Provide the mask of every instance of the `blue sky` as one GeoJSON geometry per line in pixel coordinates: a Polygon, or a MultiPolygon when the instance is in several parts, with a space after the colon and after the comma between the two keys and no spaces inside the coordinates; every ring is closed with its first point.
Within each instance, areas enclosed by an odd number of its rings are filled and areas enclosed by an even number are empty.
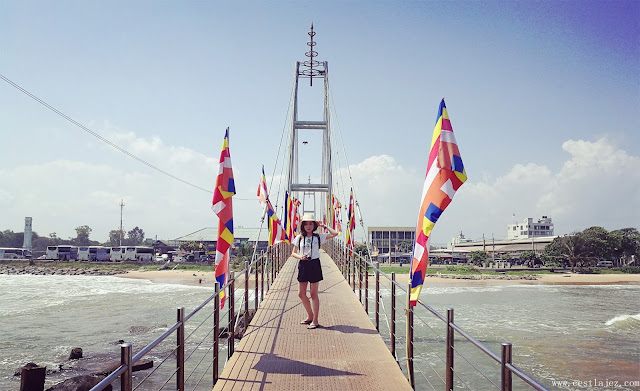
{"type": "MultiPolygon", "coordinates": [[[[469,178],[433,230],[432,244],[444,244],[461,231],[469,238],[505,238],[507,224],[530,217],[552,216],[558,235],[599,225],[609,229],[638,226],[640,219],[640,93],[640,3],[633,1],[552,1],[484,2],[457,1],[193,2],[143,1],[55,2],[9,1],[0,2],[0,73],[80,123],[146,161],[200,187],[212,190],[224,130],[230,126],[231,154],[238,192],[234,204],[236,226],[259,227],[261,212],[255,193],[263,163],[273,197],[282,187],[284,145],[279,145],[287,120],[296,61],[304,60],[309,24],[314,22],[319,59],[328,61],[337,157],[336,186],[343,204],[353,184],[365,226],[413,226],[416,222],[431,133],[440,99],[444,96],[469,178]]],[[[111,148],[0,79],[0,229],[22,230],[25,216],[33,216],[34,230],[41,235],[75,236],[74,227],[87,224],[93,229],[92,239],[105,241],[109,230],[119,227],[120,200],[124,198],[124,229],[140,226],[151,237],[171,239],[218,223],[210,208],[211,194],[168,178],[111,148]]],[[[322,89],[319,81],[301,93],[316,94],[322,89]]],[[[306,161],[320,160],[310,153],[306,161]]],[[[310,150],[317,140],[310,136],[310,150]]],[[[356,239],[364,237],[359,227],[356,239]]]]}

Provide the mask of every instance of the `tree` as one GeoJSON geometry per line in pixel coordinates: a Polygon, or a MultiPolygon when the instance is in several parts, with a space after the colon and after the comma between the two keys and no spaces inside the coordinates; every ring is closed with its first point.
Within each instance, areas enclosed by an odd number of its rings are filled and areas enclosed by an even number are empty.
{"type": "Polygon", "coordinates": [[[468,256],[467,258],[471,260],[471,262],[475,265],[480,265],[488,259],[488,255],[486,252],[482,251],[471,251],[468,256]]]}
{"type": "Polygon", "coordinates": [[[22,248],[23,243],[24,239],[24,235],[22,232],[18,233],[14,233],[14,232],[10,230],[6,230],[0,233],[0,247],[22,248]]]}
{"type": "Polygon", "coordinates": [[[181,242],[178,248],[186,252],[190,252],[199,250],[199,245],[197,242],[193,241],[188,241],[190,242],[181,242]]]}
{"type": "Polygon", "coordinates": [[[398,251],[403,252],[409,252],[412,250],[413,246],[411,242],[407,241],[402,241],[398,243],[398,251]]]}
{"type": "Polygon", "coordinates": [[[614,240],[615,244],[613,252],[616,258],[623,259],[625,265],[629,261],[632,255],[639,259],[640,255],[640,232],[635,228],[622,228],[624,229],[615,230],[610,232],[610,237],[614,240]]]}
{"type": "Polygon", "coordinates": [[[109,239],[108,244],[113,247],[120,246],[122,241],[122,244],[126,244],[124,240],[124,234],[121,230],[117,229],[115,230],[111,230],[109,233],[109,239]]]}
{"type": "Polygon", "coordinates": [[[129,245],[136,246],[142,244],[145,238],[145,235],[143,230],[137,226],[136,227],[129,231],[128,230],[127,237],[128,238],[127,243],[129,245]]]}
{"type": "Polygon", "coordinates": [[[612,237],[607,230],[601,227],[594,226],[584,230],[579,234],[584,242],[584,248],[585,262],[593,263],[594,265],[597,260],[611,258],[616,247],[615,238],[612,237]]]}
{"type": "Polygon", "coordinates": [[[90,244],[90,240],[89,237],[92,230],[88,225],[83,225],[75,228],[75,230],[77,234],[77,236],[75,240],[75,244],[80,245],[85,245],[85,246],[90,244]]]}
{"type": "Polygon", "coordinates": [[[354,252],[358,254],[359,255],[366,255],[368,252],[367,246],[364,244],[359,244],[354,247],[354,252]]]}
{"type": "Polygon", "coordinates": [[[538,263],[540,263],[539,257],[537,255],[534,251],[525,251],[520,254],[519,260],[520,259],[521,260],[523,264],[527,264],[530,268],[534,266],[538,263]]]}

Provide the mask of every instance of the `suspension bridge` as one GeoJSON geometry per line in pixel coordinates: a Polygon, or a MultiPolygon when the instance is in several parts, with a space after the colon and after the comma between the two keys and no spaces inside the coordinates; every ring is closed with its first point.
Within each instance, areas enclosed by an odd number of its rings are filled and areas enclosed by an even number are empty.
{"type": "MultiPolygon", "coordinates": [[[[454,323],[453,308],[443,315],[420,301],[417,306],[409,306],[408,284],[382,272],[370,256],[354,254],[341,238],[326,242],[320,257],[325,278],[319,284],[320,312],[320,327],[310,330],[300,322],[306,315],[299,298],[295,271],[298,260],[290,256],[290,246],[282,242],[254,256],[239,273],[232,273],[226,286],[217,285],[214,293],[190,313],[178,307],[176,323],[150,344],[134,354],[131,344],[121,344],[121,365],[91,390],[100,391],[112,385],[127,391],[172,388],[179,390],[297,390],[301,389],[432,390],[513,390],[547,390],[544,386],[516,366],[512,359],[512,345],[505,342],[497,354],[454,323]],[[160,357],[159,364],[147,375],[133,375],[133,364],[152,355],[160,357]],[[219,301],[221,289],[227,292],[227,308],[222,312],[219,301]],[[417,329],[433,331],[431,336],[416,335],[417,329]],[[240,322],[246,325],[240,340],[237,333],[240,322]],[[458,348],[462,342],[473,351],[458,348]]],[[[334,188],[346,188],[334,178],[334,161],[328,63],[318,61],[312,24],[305,61],[296,62],[288,142],[286,189],[288,194],[301,200],[302,211],[335,220],[334,188]],[[299,90],[303,79],[309,79],[310,89],[315,79],[323,83],[321,118],[299,118],[300,109],[299,90]],[[318,157],[301,150],[308,132],[320,132],[322,141],[318,157]],[[321,161],[319,173],[308,174],[299,164],[316,158],[321,161]]]]}

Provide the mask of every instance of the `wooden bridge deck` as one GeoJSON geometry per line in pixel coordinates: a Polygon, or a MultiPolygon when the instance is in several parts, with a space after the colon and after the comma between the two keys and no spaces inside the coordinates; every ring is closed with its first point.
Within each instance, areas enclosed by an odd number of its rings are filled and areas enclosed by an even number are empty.
{"type": "Polygon", "coordinates": [[[265,298],[233,355],[223,371],[213,390],[393,390],[412,390],[408,382],[356,297],[331,258],[326,253],[320,252],[324,279],[319,285],[320,311],[320,328],[310,330],[298,323],[307,316],[298,296],[297,259],[291,258],[287,261],[265,298]]]}

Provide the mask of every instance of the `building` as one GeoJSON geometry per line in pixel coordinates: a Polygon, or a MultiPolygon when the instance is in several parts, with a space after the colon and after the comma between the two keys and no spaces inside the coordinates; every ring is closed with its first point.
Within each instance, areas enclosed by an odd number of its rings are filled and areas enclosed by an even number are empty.
{"type": "Polygon", "coordinates": [[[453,238],[452,239],[450,243],[449,242],[446,248],[451,249],[460,244],[465,243],[469,243],[473,242],[473,240],[469,238],[465,238],[465,237],[461,231],[459,235],[453,238]]]}
{"type": "Polygon", "coordinates": [[[368,227],[368,244],[372,249],[374,254],[377,252],[382,258],[389,257],[389,253],[397,253],[400,248],[399,246],[401,242],[409,242],[409,253],[415,240],[415,227],[368,227]],[[386,254],[383,257],[382,254],[386,254]]]}
{"type": "Polygon", "coordinates": [[[550,237],[554,236],[554,228],[552,219],[546,216],[541,216],[543,217],[534,223],[533,218],[528,218],[519,223],[510,224],[508,225],[507,240],[528,239],[542,237],[550,237]]]}
{"type": "MultiPolygon", "coordinates": [[[[202,243],[208,251],[213,251],[218,238],[218,229],[213,227],[207,227],[194,232],[172,240],[166,241],[168,245],[178,247],[183,242],[191,242],[202,243]]],[[[268,246],[268,228],[234,228],[234,244],[255,243],[257,242],[257,250],[259,251],[266,250],[268,246]]]]}

